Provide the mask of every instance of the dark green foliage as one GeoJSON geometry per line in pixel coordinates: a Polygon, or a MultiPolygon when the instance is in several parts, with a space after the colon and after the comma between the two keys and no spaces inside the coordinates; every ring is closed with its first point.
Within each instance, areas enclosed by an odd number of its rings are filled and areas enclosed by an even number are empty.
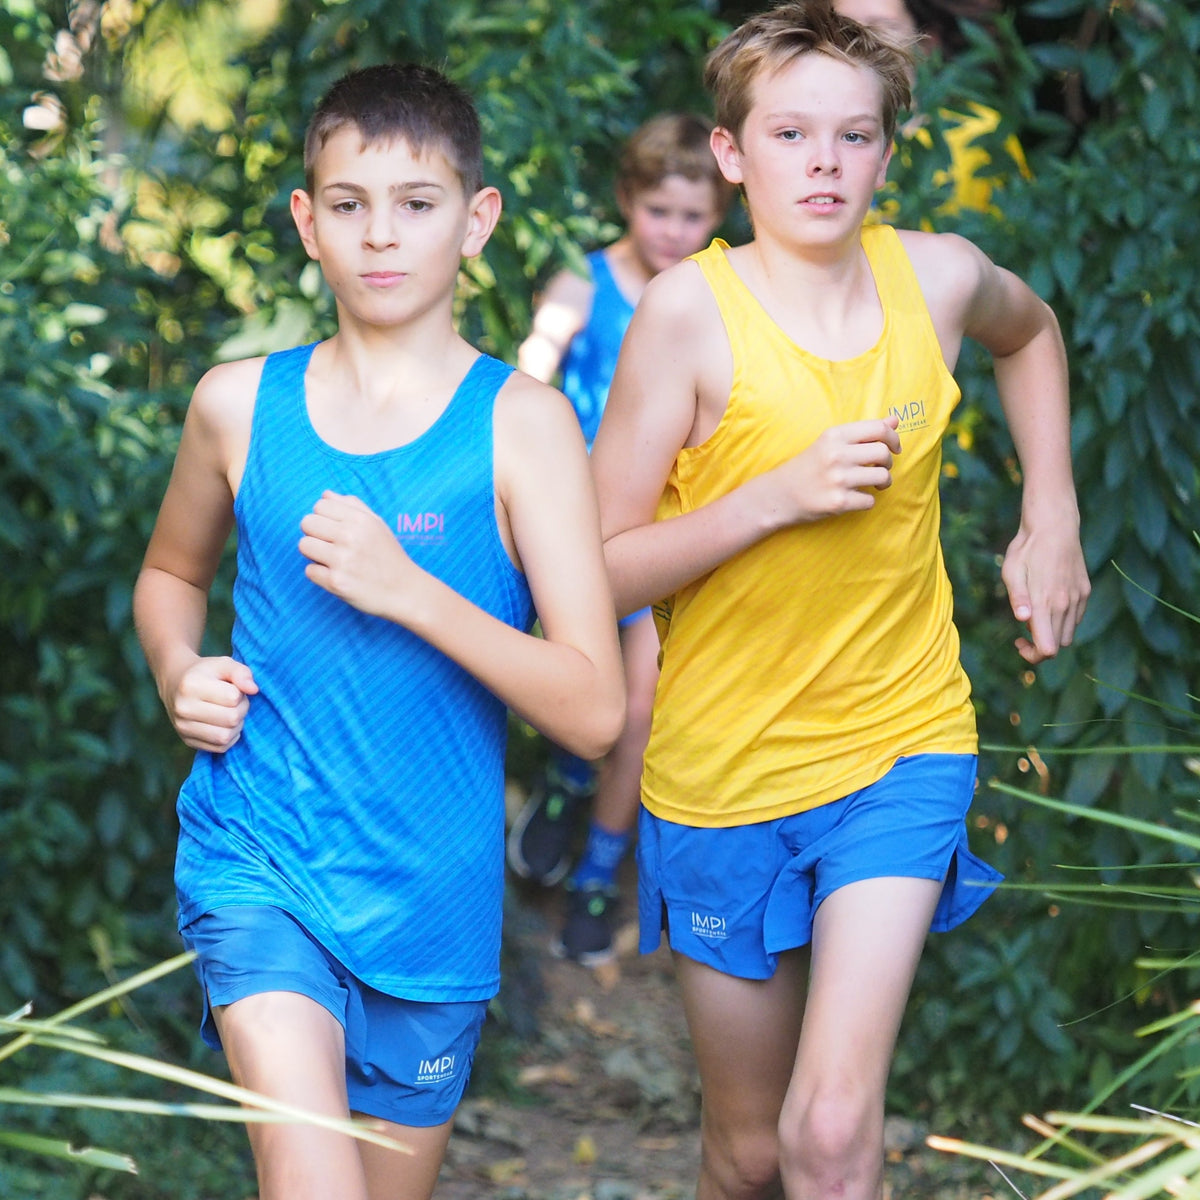
{"type": "MultiPolygon", "coordinates": [[[[96,974],[129,960],[132,931],[142,925],[162,931],[141,941],[156,956],[171,950],[169,878],[173,832],[172,795],[184,759],[164,720],[132,630],[130,592],[177,438],[178,401],[161,384],[194,371],[171,343],[172,310],[184,293],[123,258],[111,199],[112,167],[98,150],[92,126],[26,154],[15,112],[0,113],[0,236],[5,244],[0,270],[0,536],[5,566],[0,578],[0,900],[5,934],[0,943],[0,1010],[33,997],[81,995],[95,986],[96,974]]],[[[205,317],[190,320],[203,333],[205,317]]]]}
{"type": "MultiPolygon", "coordinates": [[[[1200,438],[1200,267],[1190,251],[1200,179],[1200,144],[1189,134],[1200,84],[1200,13],[1182,2],[1120,6],[1063,0],[1049,14],[1096,32],[1085,50],[1064,43],[1024,49],[1003,34],[922,78],[919,91],[929,108],[971,93],[1004,113],[1007,122],[985,144],[994,163],[1005,164],[996,213],[933,217],[936,227],[959,229],[1029,281],[1059,315],[1072,365],[1074,461],[1093,596],[1073,651],[1029,673],[1011,648],[1013,627],[991,555],[1000,553],[1018,524],[1015,469],[990,380],[969,355],[958,372],[969,406],[963,420],[974,441],[970,455],[951,448],[961,477],[946,486],[947,548],[985,745],[980,780],[999,776],[1082,805],[1111,807],[1132,817],[1163,821],[1188,792],[1183,757],[1162,752],[1060,755],[1056,748],[1139,747],[1185,742],[1200,673],[1200,642],[1191,626],[1152,598],[1187,607],[1197,592],[1200,438]],[[1080,128],[1027,106],[1035,87],[1072,82],[1072,72],[1092,115],[1080,128]],[[1027,151],[1032,178],[1014,172],[1004,142],[1015,131],[1027,151]],[[1030,745],[1040,750],[1041,760],[1018,753],[1030,745]]],[[[1182,953],[1194,944],[1195,918],[1180,906],[1163,912],[1065,908],[1051,921],[1046,902],[1002,894],[962,933],[934,941],[919,982],[910,1048],[926,1076],[955,1075],[981,1089],[978,1112],[991,1118],[1005,1102],[1033,1110],[1062,1102],[1130,1052],[1127,1031],[1146,1017],[1146,1007],[1188,1000],[1159,985],[1126,998],[1148,979],[1134,964],[1143,947],[1182,953]],[[1027,1000],[1016,1020],[1003,1009],[1003,975],[1018,968],[1027,1000]],[[1045,1036],[1054,1020],[1080,1020],[1064,1030],[1074,1049],[1061,1055],[1045,1036]],[[921,1023],[930,1005],[948,1011],[947,1037],[921,1023]],[[1002,947],[986,948],[998,922],[1005,946],[990,969],[981,965],[1002,947]],[[976,1056],[994,1068],[976,1072],[976,1056]],[[982,954],[974,970],[962,960],[982,954]]],[[[1057,864],[1114,866],[1174,861],[1171,848],[1108,826],[1050,815],[984,789],[976,804],[981,852],[1015,881],[1049,881],[1057,864]]],[[[901,183],[944,163],[935,148],[892,170],[901,183]]],[[[956,1099],[943,1110],[958,1125],[974,1112],[955,1113],[956,1099]]]]}

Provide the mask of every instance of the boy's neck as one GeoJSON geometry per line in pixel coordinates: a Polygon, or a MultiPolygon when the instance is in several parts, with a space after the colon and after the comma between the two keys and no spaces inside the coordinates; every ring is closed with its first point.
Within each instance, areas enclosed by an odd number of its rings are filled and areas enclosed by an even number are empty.
{"type": "Polygon", "coordinates": [[[883,312],[870,262],[858,236],[842,246],[794,249],[754,240],[730,258],[734,268],[771,318],[797,344],[820,357],[836,360],[853,358],[871,348],[882,332],[883,312]]]}
{"type": "Polygon", "coordinates": [[[347,453],[368,454],[381,452],[415,441],[439,419],[479,352],[454,332],[439,346],[418,347],[392,337],[363,338],[343,330],[315,348],[305,379],[305,400],[310,421],[321,440],[347,453]]]}
{"type": "Polygon", "coordinates": [[[649,282],[655,274],[641,259],[636,253],[630,235],[626,234],[606,248],[604,253],[614,278],[621,292],[631,304],[636,305],[649,282]]]}

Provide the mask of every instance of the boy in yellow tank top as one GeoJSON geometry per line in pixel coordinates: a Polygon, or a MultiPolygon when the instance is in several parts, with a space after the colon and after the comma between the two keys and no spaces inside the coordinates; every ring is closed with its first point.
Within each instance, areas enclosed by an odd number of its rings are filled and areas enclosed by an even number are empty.
{"type": "Polygon", "coordinates": [[[1070,644],[1088,597],[1070,460],[1066,354],[1053,312],[1022,282],[961,237],[863,226],[875,190],[884,183],[898,111],[909,104],[909,51],[833,11],[828,0],[796,0],[746,21],[709,56],[705,76],[717,104],[712,147],[724,176],[744,189],[755,239],[733,250],[720,242],[652,280],[630,325],[593,455],[610,573],[620,613],[653,603],[662,646],[662,672],[645,763],[639,861],[643,950],[668,933],[703,1085],[701,1200],[786,1194],[790,1200],[876,1200],[882,1193],[882,1104],[895,1038],[927,931],[954,926],[977,908],[998,876],[967,851],[964,819],[974,786],[975,728],[938,538],[940,442],[959,393],[952,374],[965,335],[989,349],[1024,478],[1021,523],[1001,568],[1015,620],[1026,626],[1015,648],[1032,665],[1070,644]]]}

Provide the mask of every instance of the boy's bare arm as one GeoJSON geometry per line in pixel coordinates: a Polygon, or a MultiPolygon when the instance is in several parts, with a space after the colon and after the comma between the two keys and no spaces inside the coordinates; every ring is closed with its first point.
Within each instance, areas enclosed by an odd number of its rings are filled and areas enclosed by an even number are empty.
{"type": "Polygon", "coordinates": [[[1070,645],[1085,608],[1090,588],[1079,539],[1079,514],[1071,466],[1068,364],[1055,313],[1019,277],[996,265],[968,241],[947,235],[926,235],[919,255],[932,248],[937,266],[922,279],[936,321],[959,319],[962,333],[978,341],[992,354],[999,394],[1021,466],[1023,485],[1020,529],[1006,551],[1002,574],[1015,618],[1028,625],[1029,637],[1015,641],[1020,655],[1033,664],[1055,655],[1060,648],[1070,645]]]}
{"type": "Polygon", "coordinates": [[[669,595],[780,528],[873,506],[872,490],[889,486],[892,456],[900,450],[895,417],[832,427],[802,452],[700,509],[655,523],[656,508],[675,458],[684,446],[702,444],[718,425],[729,397],[732,369],[728,343],[716,304],[696,264],[687,262],[664,272],[649,284],[627,333],[592,457],[599,492],[606,556],[618,613],[625,614],[669,595]]]}
{"type": "Polygon", "coordinates": [[[585,326],[590,316],[594,287],[593,282],[565,269],[552,278],[535,309],[531,331],[518,349],[518,365],[521,370],[544,383],[552,382],[573,339],[585,326]]]}
{"type": "Polygon", "coordinates": [[[216,367],[201,380],[193,395],[172,474],[134,591],[134,623],[163,702],[180,737],[192,748],[222,752],[239,739],[250,696],[258,690],[248,667],[227,657],[202,657],[199,652],[205,626],[208,592],[232,525],[233,481],[244,462],[260,359],[216,367]]]}
{"type": "Polygon", "coordinates": [[[624,722],[624,690],[615,620],[604,569],[595,498],[585,450],[576,419],[562,395],[524,376],[514,375],[499,394],[494,418],[496,491],[520,562],[529,581],[544,635],[538,639],[491,616],[414,563],[382,520],[355,497],[326,494],[302,523],[301,552],[311,560],[305,572],[313,582],[360,609],[401,624],[459,663],[524,719],[563,746],[590,759],[605,754],[624,722]]]}

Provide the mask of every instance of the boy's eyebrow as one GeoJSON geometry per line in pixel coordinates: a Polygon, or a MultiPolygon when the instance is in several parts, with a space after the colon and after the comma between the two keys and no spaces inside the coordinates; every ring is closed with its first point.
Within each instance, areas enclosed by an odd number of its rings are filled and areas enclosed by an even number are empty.
{"type": "MultiPolygon", "coordinates": [[[[443,192],[447,190],[445,185],[436,181],[419,180],[408,180],[388,186],[388,194],[417,190],[427,190],[434,189],[443,192]]],[[[333,181],[322,186],[320,191],[336,190],[361,194],[365,194],[368,189],[357,183],[342,181],[333,181]]]]}
{"type": "MultiPolygon", "coordinates": [[[[775,112],[767,112],[765,119],[769,121],[784,120],[794,120],[800,122],[813,119],[815,114],[794,110],[783,110],[775,112]]],[[[877,113],[868,111],[861,113],[838,118],[839,122],[846,124],[882,123],[881,118],[877,113]]]]}

